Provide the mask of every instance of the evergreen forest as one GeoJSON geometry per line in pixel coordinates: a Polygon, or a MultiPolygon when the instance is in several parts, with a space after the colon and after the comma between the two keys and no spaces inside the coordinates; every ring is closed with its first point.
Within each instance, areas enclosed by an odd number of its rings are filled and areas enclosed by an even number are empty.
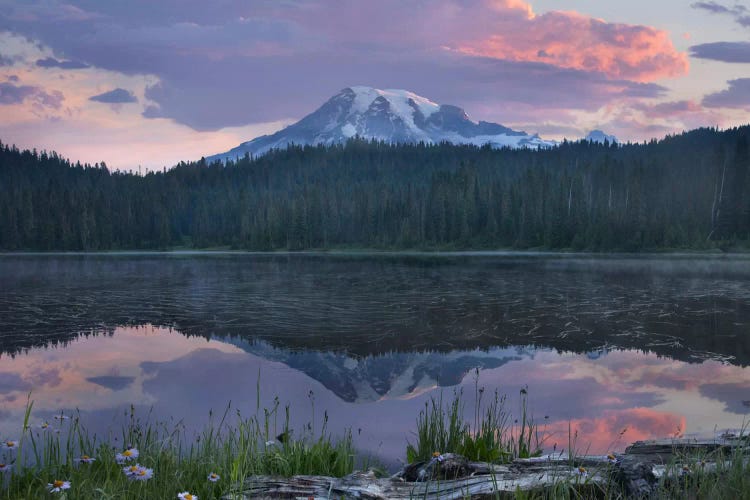
{"type": "Polygon", "coordinates": [[[355,138],[343,145],[292,147],[227,163],[182,162],[170,169],[143,175],[110,170],[104,162],[93,165],[73,163],[55,153],[28,151],[0,143],[0,251],[87,251],[192,248],[227,248],[258,251],[350,248],[450,250],[471,249],[557,249],[634,252],[673,249],[747,248],[750,237],[750,125],[722,131],[704,128],[645,143],[624,145],[569,141],[549,150],[516,150],[446,144],[388,144],[355,138]]]}

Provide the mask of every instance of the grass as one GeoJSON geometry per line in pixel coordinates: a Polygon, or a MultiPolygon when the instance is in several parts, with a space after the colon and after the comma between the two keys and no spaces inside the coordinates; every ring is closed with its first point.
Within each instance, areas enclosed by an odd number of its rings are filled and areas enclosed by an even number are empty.
{"type": "MultiPolygon", "coordinates": [[[[517,418],[513,419],[506,407],[507,399],[496,392],[488,402],[483,401],[484,390],[478,386],[478,372],[476,372],[474,391],[474,406],[471,417],[467,419],[463,391],[454,392],[452,398],[444,400],[442,395],[428,400],[416,420],[415,442],[407,445],[407,459],[410,463],[431,460],[434,453],[455,453],[466,457],[470,460],[494,463],[507,463],[515,459],[541,455],[546,437],[546,430],[538,425],[528,411],[528,394],[526,389],[520,390],[520,403],[517,418]]],[[[724,452],[682,454],[675,450],[671,461],[664,466],[664,476],[658,485],[654,498],[667,500],[736,498],[750,500],[750,461],[746,450],[736,446],[728,455],[724,452]],[[715,468],[705,464],[716,463],[715,468]]],[[[563,479],[551,488],[537,491],[515,491],[514,499],[521,500],[564,499],[621,499],[628,498],[623,488],[612,475],[612,466],[604,460],[601,465],[588,469],[586,475],[573,481],[563,479]],[[592,482],[586,478],[599,473],[608,479],[604,484],[592,482]]],[[[569,427],[567,459],[560,467],[578,467],[587,451],[577,450],[578,433],[569,427]]],[[[750,445],[747,429],[740,431],[740,441],[745,440],[750,445]]]]}
{"type": "Polygon", "coordinates": [[[528,394],[526,389],[520,390],[520,408],[519,417],[510,424],[510,414],[506,409],[506,396],[500,394],[496,391],[488,403],[484,403],[484,389],[478,386],[478,368],[475,372],[474,397],[475,404],[471,421],[465,419],[465,405],[462,391],[454,392],[453,397],[450,401],[444,403],[442,393],[437,399],[433,398],[426,402],[417,419],[416,443],[407,445],[406,455],[409,462],[428,460],[434,452],[447,453],[455,453],[466,457],[470,460],[494,463],[506,463],[516,458],[527,458],[541,455],[544,438],[544,434],[528,412],[528,394]]]}
{"type": "MultiPolygon", "coordinates": [[[[255,415],[243,416],[229,404],[221,415],[209,414],[209,421],[201,433],[189,435],[181,422],[169,424],[151,420],[150,415],[140,418],[131,406],[119,434],[105,441],[87,431],[77,414],[59,416],[48,426],[30,425],[34,402],[29,399],[19,440],[12,450],[0,448],[0,464],[10,464],[12,469],[0,473],[0,499],[74,498],[79,499],[132,499],[177,498],[178,493],[187,491],[203,500],[241,494],[242,484],[247,478],[257,475],[289,476],[301,474],[342,477],[367,464],[358,465],[350,431],[335,440],[327,431],[328,416],[325,412],[316,430],[314,394],[309,394],[313,418],[296,436],[290,426],[289,406],[281,408],[277,398],[271,408],[261,408],[257,398],[255,415]],[[154,473],[148,480],[140,481],[128,477],[122,467],[137,464],[154,473]],[[117,463],[117,454],[129,448],[137,449],[140,456],[123,464],[117,463]],[[70,488],[59,492],[49,492],[49,485],[57,480],[69,482],[70,488]],[[79,460],[84,454],[96,458],[91,464],[79,460]],[[217,475],[216,482],[208,480],[211,473],[217,475]]],[[[528,391],[521,389],[517,419],[506,409],[507,399],[496,392],[488,399],[479,385],[476,371],[473,409],[467,414],[463,394],[460,390],[444,401],[442,396],[430,399],[417,417],[414,445],[408,444],[406,452],[409,463],[431,460],[435,452],[460,454],[474,461],[504,463],[541,454],[546,434],[528,412],[528,391]]],[[[675,453],[672,461],[664,466],[664,477],[659,483],[655,498],[664,499],[750,498],[750,467],[746,450],[736,448],[730,452],[682,455],[675,453]]],[[[589,473],[601,472],[611,478],[607,484],[595,484],[584,477],[559,483],[543,491],[515,492],[515,499],[626,499],[624,491],[609,474],[611,466],[603,462],[601,470],[591,469],[589,473]]],[[[577,434],[569,430],[568,466],[578,466],[576,447],[577,434]]]]}
{"type": "Polygon", "coordinates": [[[33,402],[29,401],[17,450],[0,449],[0,462],[10,464],[12,468],[0,475],[0,499],[74,498],[79,499],[134,499],[177,498],[178,493],[187,491],[203,500],[234,494],[246,477],[257,475],[291,476],[297,474],[323,475],[340,477],[352,472],[355,467],[355,453],[350,432],[335,440],[327,432],[327,415],[323,416],[321,429],[316,433],[314,423],[310,422],[297,437],[289,426],[289,407],[279,416],[279,404],[246,417],[228,407],[217,421],[211,413],[208,424],[200,434],[189,436],[182,423],[170,424],[139,419],[132,407],[120,435],[109,442],[101,441],[87,432],[77,415],[63,416],[45,429],[29,425],[33,402]],[[123,467],[136,464],[152,470],[154,476],[144,481],[130,479],[123,471],[123,467]],[[123,464],[117,464],[116,455],[128,448],[137,449],[140,456],[123,464]],[[71,488],[55,493],[49,492],[48,485],[57,480],[69,482],[71,488]],[[92,463],[82,463],[76,460],[84,455],[96,458],[92,463]],[[215,482],[208,480],[212,472],[219,477],[215,482]]]}

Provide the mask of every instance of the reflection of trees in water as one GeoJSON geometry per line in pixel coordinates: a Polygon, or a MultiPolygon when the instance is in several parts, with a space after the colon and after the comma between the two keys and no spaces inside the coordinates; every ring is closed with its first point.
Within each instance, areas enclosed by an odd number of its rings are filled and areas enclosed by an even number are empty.
{"type": "Polygon", "coordinates": [[[0,297],[0,351],[12,354],[28,347],[61,343],[81,335],[112,334],[113,326],[149,324],[174,328],[185,335],[237,337],[251,342],[261,340],[283,349],[346,352],[360,357],[391,352],[436,351],[527,345],[550,347],[561,351],[588,352],[609,348],[640,349],[690,362],[718,356],[740,365],[750,365],[750,337],[745,333],[750,319],[750,292],[744,286],[748,271],[747,260],[639,260],[521,257],[499,259],[490,257],[392,258],[226,255],[191,257],[138,256],[4,257],[0,264],[0,274],[5,285],[0,297]]]}

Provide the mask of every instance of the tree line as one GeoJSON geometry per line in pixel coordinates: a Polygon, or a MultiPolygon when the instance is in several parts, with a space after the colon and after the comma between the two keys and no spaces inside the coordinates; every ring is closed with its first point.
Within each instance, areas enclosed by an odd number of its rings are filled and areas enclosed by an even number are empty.
{"type": "Polygon", "coordinates": [[[750,125],[723,131],[705,128],[644,143],[624,145],[569,141],[549,150],[517,150],[447,144],[389,144],[355,138],[342,145],[293,146],[254,158],[248,156],[226,163],[182,162],[171,169],[142,175],[107,169],[106,164],[75,164],[57,154],[24,150],[0,143],[0,249],[7,251],[78,251],[220,247],[261,251],[345,248],[414,249],[457,249],[532,248],[604,251],[639,251],[663,249],[729,247],[750,241],[750,125]]]}

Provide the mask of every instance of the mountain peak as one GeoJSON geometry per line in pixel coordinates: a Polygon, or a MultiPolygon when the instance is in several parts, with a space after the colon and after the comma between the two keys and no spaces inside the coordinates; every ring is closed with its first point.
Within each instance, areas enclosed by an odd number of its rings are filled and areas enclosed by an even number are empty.
{"type": "Polygon", "coordinates": [[[616,136],[607,134],[601,130],[596,129],[591,131],[590,131],[584,139],[584,140],[596,143],[600,143],[602,144],[606,142],[613,144],[619,143],[616,136]]]}
{"type": "Polygon", "coordinates": [[[499,124],[487,122],[473,122],[462,108],[450,105],[441,105],[410,91],[401,89],[379,89],[367,86],[353,86],[345,88],[329,99],[319,108],[296,123],[273,134],[259,137],[244,143],[228,152],[205,158],[210,162],[233,160],[248,154],[258,155],[277,148],[284,148],[291,144],[306,145],[342,143],[354,136],[393,143],[430,143],[449,142],[457,144],[490,145],[494,147],[543,148],[554,146],[555,141],[545,141],[538,136],[512,130],[499,124]]]}

